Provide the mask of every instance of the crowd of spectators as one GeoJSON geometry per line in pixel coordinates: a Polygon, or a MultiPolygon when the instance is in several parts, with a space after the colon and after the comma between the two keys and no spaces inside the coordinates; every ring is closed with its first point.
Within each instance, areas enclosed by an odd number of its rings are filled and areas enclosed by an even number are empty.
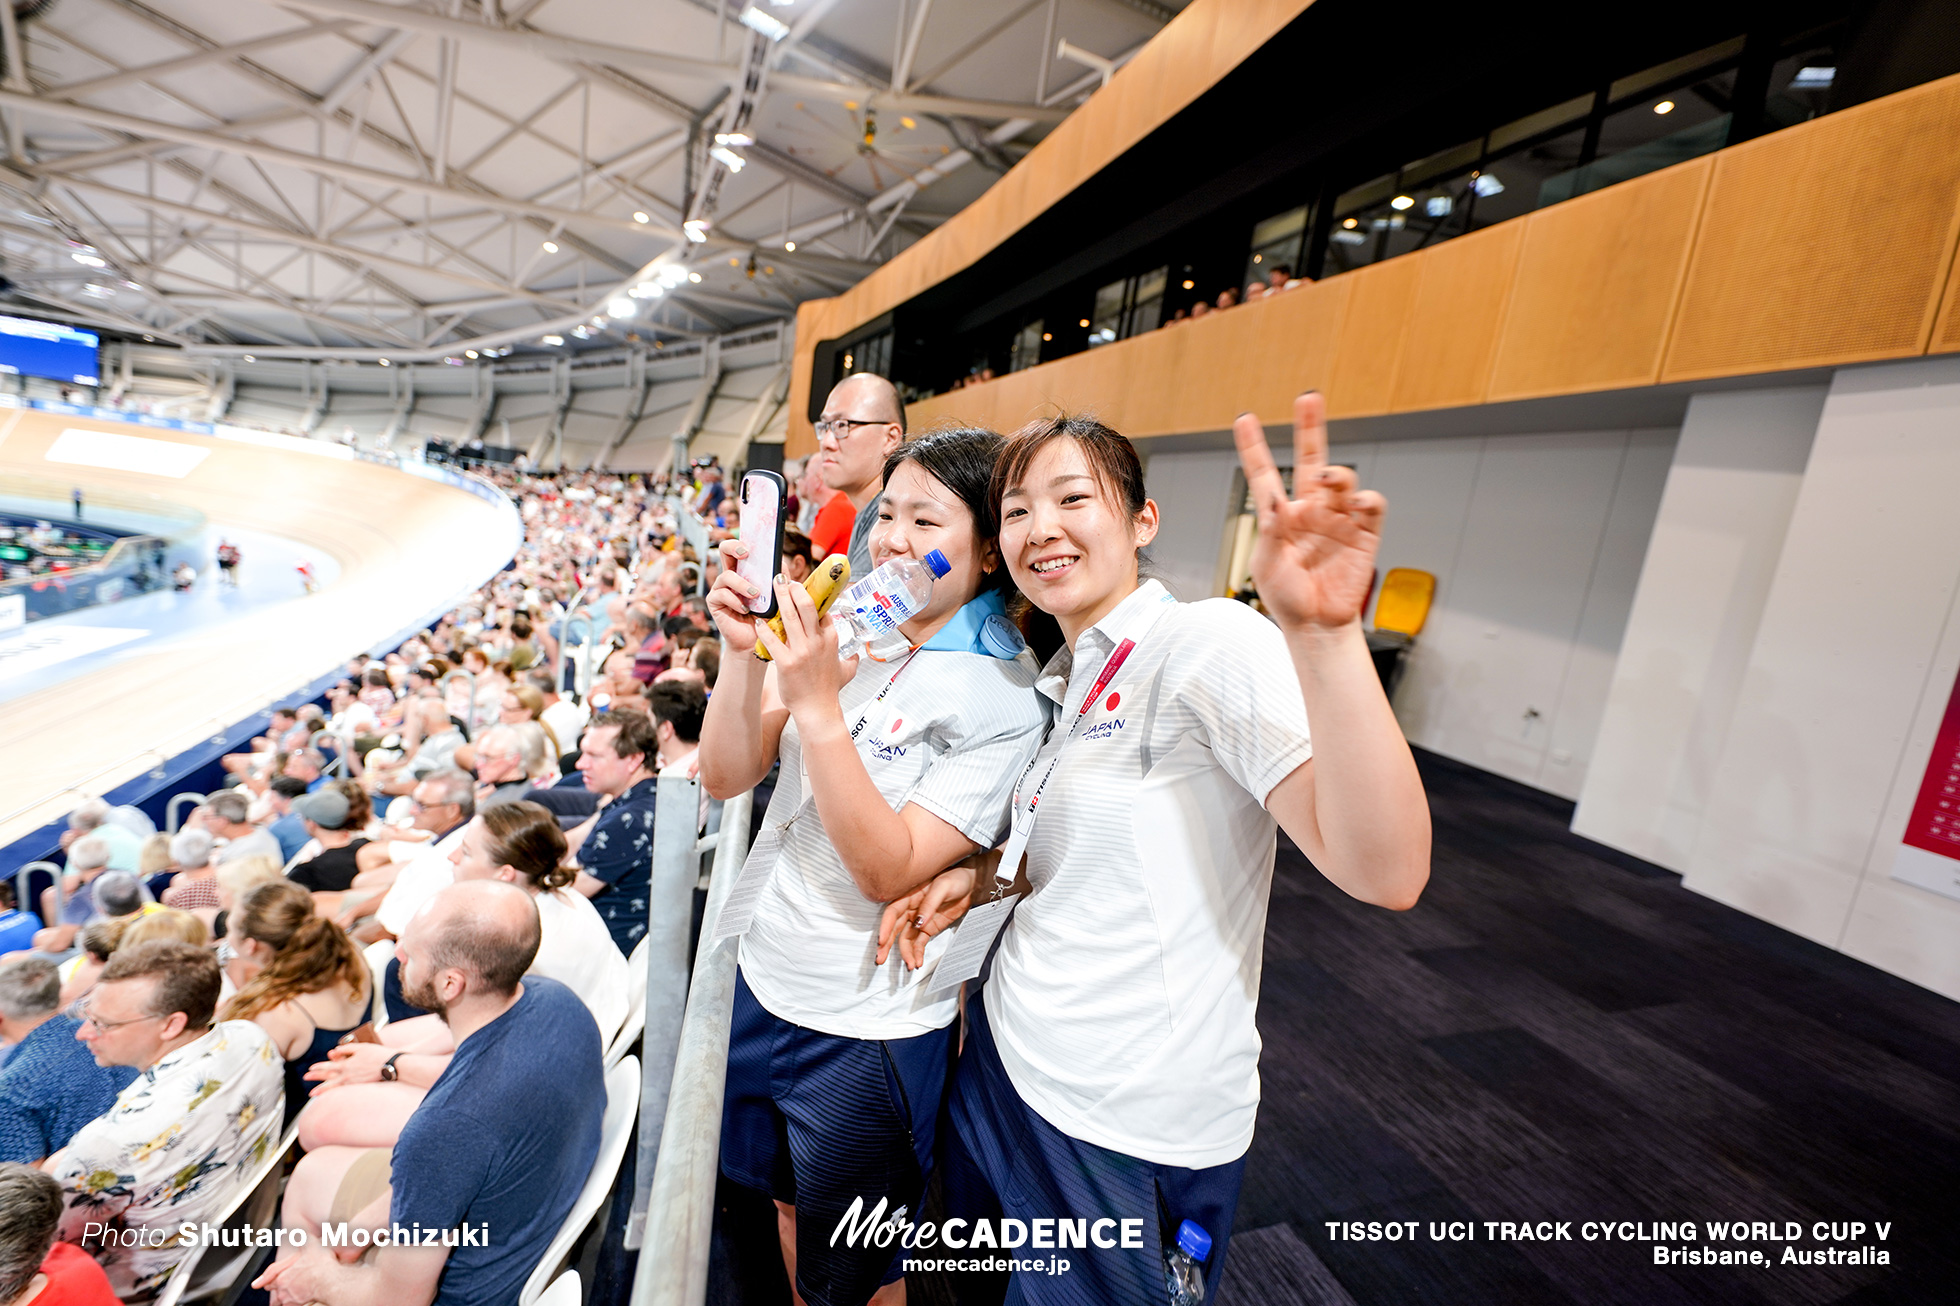
{"type": "MultiPolygon", "coordinates": [[[[0,1233],[0,1303],[44,1274],[50,1301],[140,1300],[156,1292],[184,1255],[174,1231],[222,1211],[291,1126],[305,1154],[287,1184],[286,1224],[313,1230],[330,1216],[358,1223],[491,1226],[491,1245],[373,1256],[361,1267],[299,1255],[264,1273],[273,1301],[332,1302],[375,1292],[391,1300],[512,1300],[566,1214],[595,1156],[605,1100],[601,1059],[628,1014],[628,955],[646,933],[657,776],[694,773],[702,720],[720,652],[699,593],[702,562],[682,540],[669,496],[713,531],[729,524],[721,469],[710,462],[684,481],[489,471],[519,506],[526,539],[513,563],[449,614],[384,657],[356,657],[321,701],[278,707],[263,733],[220,762],[225,781],[165,833],[139,812],[90,799],[69,816],[60,882],[28,904],[0,883],[0,1225],[17,1206],[20,1226],[0,1233]]],[[[795,556],[806,573],[813,547],[798,530],[795,556]]]]}
{"type": "Polygon", "coordinates": [[[1249,304],[1311,283],[1312,279],[1296,276],[1289,265],[1277,264],[1268,270],[1265,278],[1251,280],[1242,291],[1234,287],[1225,287],[1213,300],[1199,299],[1187,308],[1179,308],[1161,324],[1161,328],[1204,317],[1216,312],[1222,312],[1243,304],[1249,304]]]}

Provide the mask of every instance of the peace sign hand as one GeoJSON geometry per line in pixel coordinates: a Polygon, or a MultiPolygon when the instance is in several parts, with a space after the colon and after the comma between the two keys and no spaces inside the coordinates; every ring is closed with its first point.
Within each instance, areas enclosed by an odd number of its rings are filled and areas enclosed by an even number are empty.
{"type": "Polygon", "coordinates": [[[1282,628],[1296,631],[1331,630],[1357,621],[1371,591],[1386,501],[1378,492],[1358,490],[1358,479],[1351,469],[1328,465],[1324,399],[1317,392],[1297,396],[1294,405],[1294,494],[1289,497],[1257,416],[1243,413],[1234,424],[1234,437],[1257,513],[1258,537],[1251,559],[1252,577],[1262,603],[1282,628]]]}

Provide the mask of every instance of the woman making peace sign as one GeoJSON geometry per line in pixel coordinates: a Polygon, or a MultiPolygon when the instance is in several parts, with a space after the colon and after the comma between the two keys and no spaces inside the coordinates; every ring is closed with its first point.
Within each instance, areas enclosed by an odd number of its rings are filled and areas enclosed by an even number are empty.
{"type": "MultiPolygon", "coordinates": [[[[1397,910],[1413,906],[1428,876],[1430,821],[1418,773],[1374,671],[1360,627],[1386,503],[1345,469],[1327,466],[1323,402],[1312,394],[1295,401],[1295,495],[1289,498],[1256,417],[1239,417],[1234,432],[1260,524],[1251,573],[1273,622],[1228,599],[1183,605],[1155,581],[1139,581],[1138,554],[1159,528],[1130,442],[1089,419],[1036,423],[1010,438],[993,483],[1001,508],[1000,552],[1016,585],[1060,626],[1063,644],[1036,684],[1061,713],[1014,791],[1013,834],[998,875],[1011,878],[1023,847],[1028,894],[1007,925],[985,987],[965,1005],[970,1029],[951,1098],[952,1137],[943,1140],[949,1210],[954,1217],[1089,1221],[1091,1247],[1069,1250],[1070,1274],[1014,1274],[1009,1296],[1024,1302],[1155,1303],[1165,1300],[1163,1246],[1189,1220],[1211,1237],[1204,1273],[1216,1290],[1258,1104],[1256,1003],[1277,829],[1282,827],[1321,872],[1354,898],[1397,910]]],[[[888,908],[884,930],[916,965],[923,941],[965,910],[975,874],[957,867],[888,908]]]]}

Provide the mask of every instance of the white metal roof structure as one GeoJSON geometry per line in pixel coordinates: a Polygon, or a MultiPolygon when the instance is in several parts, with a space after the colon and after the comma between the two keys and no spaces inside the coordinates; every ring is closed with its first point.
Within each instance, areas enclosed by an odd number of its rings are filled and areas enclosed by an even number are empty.
{"type": "Polygon", "coordinates": [[[687,344],[790,318],[800,300],[837,293],[969,202],[1103,79],[1097,68],[1053,54],[1060,42],[1120,63],[1184,5],[1177,0],[296,0],[0,0],[6,161],[0,164],[0,254],[13,305],[210,357],[407,363],[687,344]]]}

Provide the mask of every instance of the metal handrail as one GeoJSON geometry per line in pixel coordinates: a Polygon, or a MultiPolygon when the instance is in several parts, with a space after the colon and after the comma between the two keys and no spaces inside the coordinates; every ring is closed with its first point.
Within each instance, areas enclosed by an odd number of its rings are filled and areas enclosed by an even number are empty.
{"type": "MultiPolygon", "coordinates": [[[[585,602],[587,590],[582,586],[567,607],[560,624],[560,632],[557,642],[557,655],[553,668],[555,693],[563,693],[565,688],[563,675],[565,652],[568,645],[574,617],[585,602]]],[[[590,642],[594,634],[588,617],[586,643],[590,642]]]]}
{"type": "Polygon", "coordinates": [[[62,881],[65,872],[63,866],[47,861],[34,861],[21,866],[14,875],[16,910],[38,914],[38,904],[30,904],[27,899],[31,891],[31,874],[37,870],[44,870],[50,873],[53,881],[54,905],[53,920],[43,920],[43,927],[50,927],[58,923],[64,900],[62,881]]]}
{"type": "Polygon", "coordinates": [[[172,835],[178,832],[181,822],[180,810],[178,805],[186,800],[191,800],[193,806],[200,806],[208,800],[209,795],[185,791],[172,796],[165,805],[165,832],[172,835]]]}
{"type": "MultiPolygon", "coordinates": [[[[654,1134],[651,1159],[646,1144],[647,1115],[643,1114],[640,1184],[645,1190],[643,1207],[636,1193],[636,1218],[628,1227],[628,1245],[640,1248],[631,1295],[631,1306],[699,1306],[705,1300],[736,967],[735,942],[713,942],[714,926],[748,851],[752,793],[727,800],[716,844],[708,897],[660,1122],[654,1134]]],[[[649,1007],[648,1037],[655,1029],[649,1007]]]]}
{"type": "Polygon", "coordinates": [[[682,497],[669,495],[667,500],[684,543],[693,547],[702,577],[700,592],[704,592],[708,581],[708,562],[710,550],[707,525],[703,519],[693,512],[682,497]]]}

